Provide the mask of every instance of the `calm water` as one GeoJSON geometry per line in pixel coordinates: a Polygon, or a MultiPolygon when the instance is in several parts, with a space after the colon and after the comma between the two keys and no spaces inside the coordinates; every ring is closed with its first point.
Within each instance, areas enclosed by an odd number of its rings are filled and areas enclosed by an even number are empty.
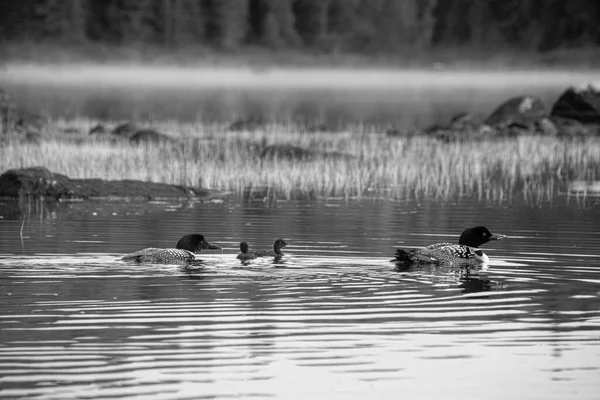
{"type": "Polygon", "coordinates": [[[485,119],[499,104],[512,97],[525,94],[540,96],[549,110],[566,87],[600,80],[600,72],[550,71],[482,72],[366,70],[279,70],[155,68],[95,66],[71,67],[45,67],[8,65],[0,70],[0,86],[9,91],[17,104],[30,111],[53,118],[89,117],[100,120],[134,120],[138,121],[169,120],[226,124],[238,119],[247,120],[258,119],[269,122],[323,124],[332,129],[359,124],[373,125],[377,128],[426,126],[436,122],[444,122],[457,113],[466,111],[485,119]]]}
{"type": "Polygon", "coordinates": [[[597,199],[558,198],[551,204],[535,208],[523,204],[497,205],[464,200],[446,204],[366,200],[348,203],[336,200],[274,203],[226,201],[211,203],[133,203],[17,204],[0,201],[0,398],[66,399],[133,398],[189,399],[208,398],[354,398],[373,395],[380,398],[597,399],[600,392],[600,210],[597,199]],[[455,241],[464,227],[480,223],[510,238],[485,246],[492,263],[486,271],[466,271],[452,268],[422,268],[396,273],[389,261],[396,246],[420,246],[439,241],[455,241]],[[202,262],[192,267],[124,264],[116,259],[120,254],[149,246],[172,246],[182,234],[198,231],[225,249],[201,254],[202,262]],[[282,262],[265,259],[242,265],[235,257],[239,240],[248,240],[253,249],[268,248],[276,237],[284,237],[290,245],[282,262]]]}

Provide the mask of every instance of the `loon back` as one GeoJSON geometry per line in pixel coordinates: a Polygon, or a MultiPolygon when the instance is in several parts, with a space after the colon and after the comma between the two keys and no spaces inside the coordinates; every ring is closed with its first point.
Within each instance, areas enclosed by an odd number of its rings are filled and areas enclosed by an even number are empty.
{"type": "Polygon", "coordinates": [[[423,249],[415,249],[407,251],[403,249],[397,249],[395,253],[395,261],[407,264],[418,263],[423,263],[436,264],[452,262],[468,262],[469,260],[478,261],[478,258],[475,253],[467,246],[448,243],[440,243],[438,244],[431,245],[423,249]]]}
{"type": "Polygon", "coordinates": [[[133,261],[141,263],[188,263],[195,260],[195,255],[190,251],[183,249],[171,249],[151,248],[147,248],[133,253],[128,254],[122,257],[122,261],[133,261]]]}
{"type": "Polygon", "coordinates": [[[220,247],[206,241],[203,235],[195,234],[190,234],[182,237],[177,243],[175,248],[169,248],[165,249],[157,248],[148,248],[124,255],[120,260],[127,261],[133,261],[143,263],[188,263],[195,260],[195,253],[205,249],[220,249],[220,247]]]}

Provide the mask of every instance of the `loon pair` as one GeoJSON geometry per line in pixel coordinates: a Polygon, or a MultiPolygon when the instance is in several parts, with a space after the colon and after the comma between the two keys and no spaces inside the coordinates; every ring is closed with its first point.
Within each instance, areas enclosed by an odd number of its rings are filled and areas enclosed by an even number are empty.
{"type": "MultiPolygon", "coordinates": [[[[127,261],[133,261],[143,263],[188,263],[195,260],[195,254],[203,249],[221,249],[221,247],[213,244],[205,240],[204,236],[199,234],[190,234],[182,237],[178,242],[175,248],[162,249],[160,248],[148,248],[132,253],[124,255],[120,260],[127,261]]],[[[251,252],[248,251],[248,245],[245,241],[240,243],[241,252],[237,258],[243,260],[247,260],[259,257],[267,257],[271,256],[278,257],[282,256],[281,248],[285,247],[288,244],[282,239],[277,239],[274,243],[273,251],[251,252]]]]}
{"type": "MultiPolygon", "coordinates": [[[[493,234],[486,228],[482,226],[465,229],[460,236],[458,244],[444,243],[433,244],[422,249],[405,250],[401,249],[396,249],[394,262],[405,265],[420,264],[435,264],[448,263],[464,265],[480,265],[489,263],[489,258],[478,247],[492,240],[499,240],[505,237],[504,235],[493,234]]],[[[175,249],[148,248],[123,256],[121,260],[128,261],[163,263],[187,263],[193,261],[197,252],[203,249],[220,249],[222,248],[205,240],[204,235],[195,234],[182,237],[177,244],[175,249]]],[[[288,244],[282,238],[274,241],[273,251],[250,252],[248,242],[240,242],[241,253],[236,257],[241,260],[248,260],[260,257],[280,257],[284,254],[280,250],[288,244]]]]}

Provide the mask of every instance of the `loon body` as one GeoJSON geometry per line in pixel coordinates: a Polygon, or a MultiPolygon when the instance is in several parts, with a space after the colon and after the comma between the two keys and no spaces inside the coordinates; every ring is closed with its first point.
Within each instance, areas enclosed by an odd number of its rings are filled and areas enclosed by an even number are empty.
{"type": "Polygon", "coordinates": [[[237,255],[237,259],[239,259],[243,261],[257,258],[256,254],[252,252],[249,252],[249,246],[247,242],[241,242],[240,245],[240,250],[241,252],[237,255]]]}
{"type": "Polygon", "coordinates": [[[465,229],[460,236],[458,244],[444,243],[433,244],[422,249],[416,249],[410,250],[396,249],[394,262],[407,265],[414,264],[436,264],[449,263],[463,265],[483,265],[489,262],[489,257],[478,248],[491,240],[500,240],[506,236],[493,234],[486,228],[482,226],[479,226],[465,229]]]}
{"type": "Polygon", "coordinates": [[[254,252],[253,255],[254,254],[258,257],[281,257],[285,254],[280,250],[284,247],[288,245],[287,244],[284,239],[280,238],[276,239],[273,245],[273,250],[263,251],[254,252]]]}
{"type": "Polygon", "coordinates": [[[143,263],[188,263],[194,261],[196,253],[204,249],[219,249],[221,248],[206,241],[203,235],[195,234],[183,236],[178,242],[175,248],[169,248],[165,249],[159,248],[148,248],[124,255],[120,260],[127,261],[133,261],[143,263]]]}

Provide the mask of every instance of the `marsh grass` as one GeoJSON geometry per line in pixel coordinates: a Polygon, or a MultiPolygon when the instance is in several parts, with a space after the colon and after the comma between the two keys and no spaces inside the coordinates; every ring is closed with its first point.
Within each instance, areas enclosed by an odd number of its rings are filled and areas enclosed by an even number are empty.
{"type": "Polygon", "coordinates": [[[151,126],[179,140],[171,143],[133,145],[126,141],[90,136],[86,133],[96,121],[80,120],[57,120],[45,127],[40,143],[28,142],[15,135],[2,138],[0,145],[0,170],[38,166],[75,178],[131,179],[201,187],[229,192],[240,197],[266,197],[280,199],[334,197],[359,198],[366,196],[381,196],[393,199],[450,199],[463,196],[502,202],[520,198],[531,204],[550,201],[573,180],[600,180],[600,141],[597,137],[575,140],[534,136],[476,142],[443,143],[426,137],[389,137],[381,132],[368,131],[361,127],[348,131],[325,133],[302,133],[287,125],[270,125],[259,131],[226,132],[224,126],[184,124],[173,122],[156,123],[151,126]],[[311,156],[296,158],[277,153],[270,157],[261,157],[261,151],[267,146],[284,149],[289,145],[306,149],[311,156]],[[78,134],[61,133],[66,127],[78,129],[78,134]]]}

